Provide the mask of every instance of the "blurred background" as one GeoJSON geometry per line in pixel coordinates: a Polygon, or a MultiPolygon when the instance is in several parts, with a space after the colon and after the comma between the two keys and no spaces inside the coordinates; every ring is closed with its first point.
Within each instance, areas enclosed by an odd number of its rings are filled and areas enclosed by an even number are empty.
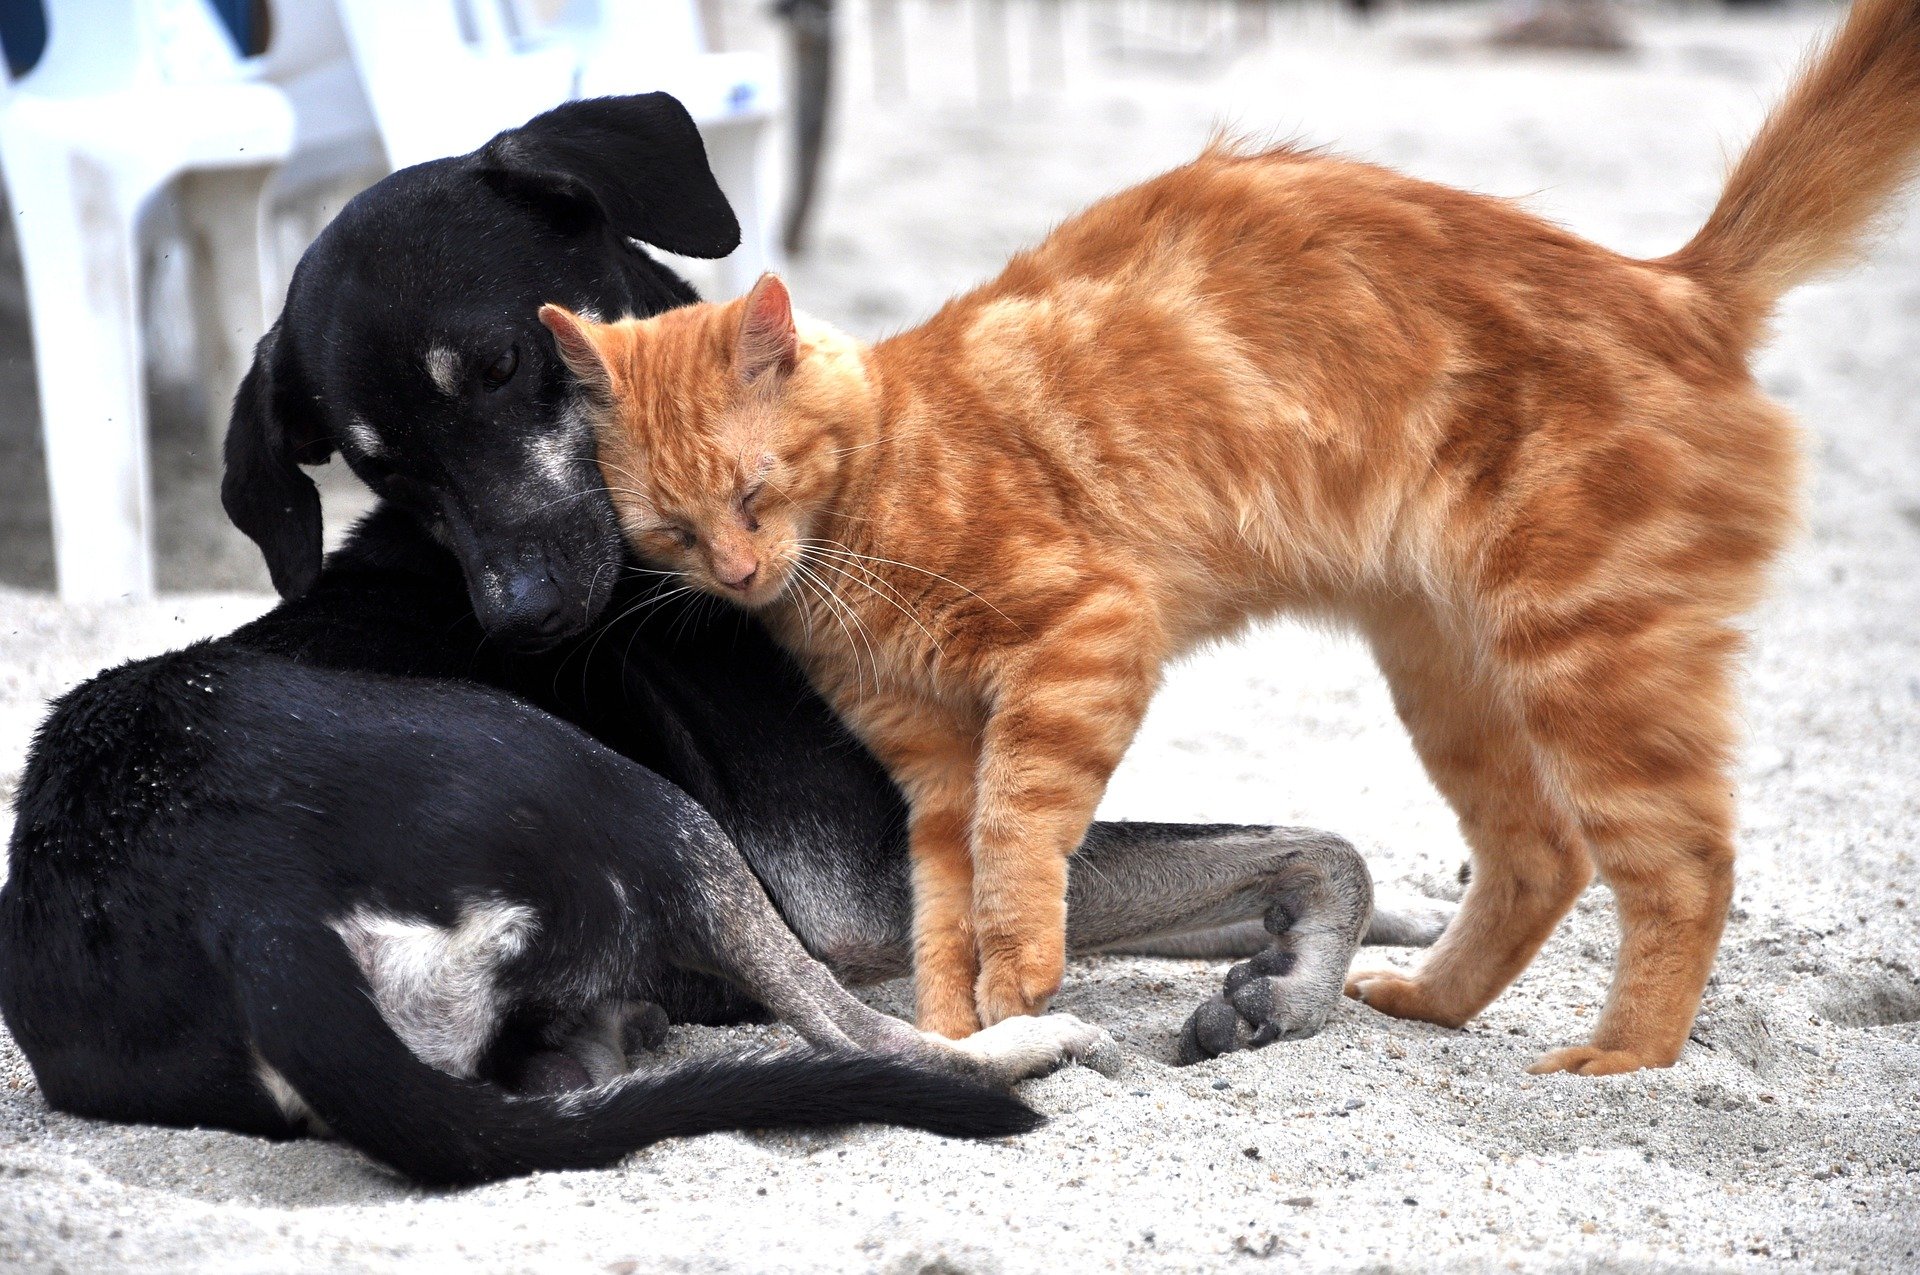
{"type": "MultiPolygon", "coordinates": [[[[702,289],[725,294],[771,263],[789,272],[801,306],[870,337],[914,321],[1086,201],[1189,157],[1217,127],[1326,144],[1439,180],[1518,198],[1619,250],[1657,254],[1678,246],[1713,198],[1726,140],[1742,138],[1806,41],[1838,12],[1832,5],[1631,4],[1586,0],[1447,5],[1359,0],[559,0],[0,0],[0,31],[12,80],[0,107],[0,168],[11,214],[0,242],[0,609],[53,590],[72,602],[105,602],[159,592],[266,589],[255,550],[226,524],[218,506],[218,439],[234,384],[303,246],[348,196],[398,165],[472,148],[496,130],[569,97],[668,88],[692,108],[751,240],[728,264],[684,263],[702,289]]],[[[319,470],[334,537],[366,499],[339,465],[319,470]]]]}

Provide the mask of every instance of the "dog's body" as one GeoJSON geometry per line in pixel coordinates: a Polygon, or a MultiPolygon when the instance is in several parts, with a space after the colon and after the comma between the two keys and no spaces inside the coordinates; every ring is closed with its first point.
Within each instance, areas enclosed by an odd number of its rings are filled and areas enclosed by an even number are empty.
{"type": "MultiPolygon", "coordinates": [[[[223,497],[236,522],[259,542],[287,602],[228,638],[107,672],[60,700],[38,738],[22,787],[0,915],[0,1009],[54,1106],[85,1115],[293,1136],[318,1124],[423,1181],[469,1181],[540,1168],[601,1164],[658,1137],[724,1127],[884,1119],[962,1134],[1007,1133],[1034,1120],[1004,1086],[1088,1048],[1092,1036],[1072,1019],[1037,1020],[952,1047],[865,1008],[838,986],[906,972],[911,912],[899,795],[760,630],[740,618],[687,614],[645,578],[618,583],[620,548],[567,382],[533,316],[546,295],[604,313],[651,313],[693,294],[630,240],[716,256],[738,236],[683,111],[659,95],[564,107],[472,155],[398,173],[356,200],[309,251],[236,404],[223,497]],[[646,1003],[679,1021],[730,1022],[772,1010],[824,1054],[726,1062],[558,1098],[512,1094],[603,1081],[618,1072],[646,1003]],[[337,450],[389,499],[321,569],[317,497],[298,468],[337,450]]],[[[1365,866],[1340,839],[1306,830],[1096,824],[1072,876],[1073,947],[1252,956],[1189,1022],[1183,1049],[1197,1057],[1319,1029],[1373,910],[1365,866]]],[[[1431,942],[1435,919],[1374,916],[1378,942],[1431,942]]]]}

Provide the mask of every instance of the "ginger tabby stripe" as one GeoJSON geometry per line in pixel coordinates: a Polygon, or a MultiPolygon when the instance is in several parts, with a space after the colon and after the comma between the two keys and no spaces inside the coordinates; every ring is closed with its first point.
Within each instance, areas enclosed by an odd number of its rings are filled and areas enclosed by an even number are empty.
{"type": "Polygon", "coordinates": [[[1863,0],[1741,160],[1703,231],[1678,254],[1654,262],[1623,259],[1504,203],[1318,153],[1214,145],[1192,163],[1092,206],[922,326],[871,346],[794,315],[785,285],[769,275],[745,299],[605,325],[544,308],[561,353],[598,402],[601,464],[625,530],[640,557],[758,613],[897,780],[911,807],[919,1020],[951,1036],[1044,1007],[1062,977],[1066,867],[1170,660],[1280,612],[1339,618],[1368,638],[1431,778],[1457,812],[1475,867],[1461,913],[1417,974],[1358,974],[1348,990],[1381,1012],[1457,1026],[1481,1010],[1526,966],[1597,869],[1616,895],[1623,934],[1611,996],[1588,1045],[1549,1052],[1535,1069],[1605,1073],[1673,1063],[1686,1039],[1718,944],[1732,888],[1734,626],[1794,525],[1799,457],[1789,418],[1756,387],[1747,362],[1780,295],[1845,256],[1920,153],[1920,0],[1863,0]]]}

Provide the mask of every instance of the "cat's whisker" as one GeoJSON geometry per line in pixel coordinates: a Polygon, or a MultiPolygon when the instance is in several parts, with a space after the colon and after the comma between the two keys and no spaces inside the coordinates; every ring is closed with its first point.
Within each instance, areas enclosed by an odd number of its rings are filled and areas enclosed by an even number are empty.
{"type": "Polygon", "coordinates": [[[913,602],[900,588],[860,562],[841,558],[836,555],[821,559],[824,565],[834,565],[837,569],[844,570],[850,568],[861,573],[861,582],[871,588],[878,587],[886,589],[891,598],[896,599],[904,606],[911,606],[913,602]]]}
{"type": "Polygon", "coordinates": [[[801,542],[809,545],[826,547],[819,550],[833,556],[841,556],[862,561],[894,566],[920,573],[962,591],[980,602],[1011,624],[1016,623],[989,600],[974,590],[940,573],[908,563],[892,559],[859,553],[841,542],[829,540],[808,540],[801,542]]]}
{"type": "Polygon", "coordinates": [[[867,581],[855,576],[844,567],[830,560],[823,560],[821,565],[826,566],[853,583],[858,584],[893,607],[919,628],[933,646],[936,653],[944,656],[945,652],[939,640],[915,614],[900,602],[882,592],[867,581]]]}
{"type": "Polygon", "coordinates": [[[873,439],[867,442],[824,451],[820,454],[827,456],[837,457],[878,446],[893,440],[891,435],[885,435],[873,439]]]}
{"type": "Polygon", "coordinates": [[[622,653],[623,663],[630,658],[632,646],[645,624],[660,606],[683,595],[701,591],[694,584],[681,585],[641,602],[624,613],[622,619],[639,613],[640,619],[634,626],[622,653]]]}
{"type": "MultiPolygon", "coordinates": [[[[802,573],[802,577],[813,585],[816,593],[842,628],[847,639],[849,652],[853,658],[857,677],[860,673],[859,658],[864,631],[859,623],[859,617],[831,586],[814,571],[811,564],[796,560],[796,568],[802,573]],[[850,618],[853,623],[851,627],[847,622],[850,618]]],[[[879,680],[877,661],[870,642],[865,642],[869,662],[873,669],[876,687],[879,680]]]]}
{"type": "Polygon", "coordinates": [[[818,576],[804,559],[795,559],[795,565],[815,586],[821,597],[829,604],[836,619],[840,619],[843,611],[846,619],[841,620],[843,631],[847,634],[849,649],[854,657],[857,676],[859,647],[855,645],[856,634],[864,647],[873,673],[876,690],[881,681],[878,658],[873,646],[869,632],[856,611],[825,581],[818,576]],[[848,629],[846,620],[852,620],[852,628],[848,629]]]}
{"type": "Polygon", "coordinates": [[[803,563],[796,560],[794,568],[797,580],[808,589],[812,591],[812,596],[820,597],[828,615],[838,623],[846,637],[848,649],[853,658],[857,682],[859,677],[858,649],[854,642],[853,635],[837,611],[833,609],[823,587],[805,567],[803,563]]]}
{"type": "MultiPolygon", "coordinates": [[[[578,648],[563,659],[554,671],[551,688],[558,695],[558,683],[567,663],[573,659],[575,654],[580,654],[582,662],[581,694],[584,700],[592,660],[609,632],[630,617],[648,610],[671,598],[677,593],[689,590],[693,586],[681,586],[676,589],[639,600],[615,616],[601,623],[591,642],[586,644],[583,652],[578,648]]],[[[602,564],[602,571],[609,564],[617,569],[634,570],[614,560],[602,564]]],[[[632,638],[626,647],[630,651],[632,638]]]]}
{"type": "Polygon", "coordinates": [[[618,559],[607,559],[596,568],[590,580],[586,596],[585,611],[590,614],[593,608],[592,601],[602,575],[609,567],[613,568],[617,577],[621,564],[618,559]]]}
{"type": "Polygon", "coordinates": [[[636,484],[643,484],[643,480],[638,475],[618,464],[601,457],[582,457],[583,460],[590,460],[604,468],[610,468],[616,471],[636,484]]]}
{"type": "Polygon", "coordinates": [[[590,487],[579,491],[570,493],[553,499],[536,506],[529,512],[536,513],[542,511],[554,505],[580,499],[587,496],[607,492],[611,490],[605,487],[590,487]]]}

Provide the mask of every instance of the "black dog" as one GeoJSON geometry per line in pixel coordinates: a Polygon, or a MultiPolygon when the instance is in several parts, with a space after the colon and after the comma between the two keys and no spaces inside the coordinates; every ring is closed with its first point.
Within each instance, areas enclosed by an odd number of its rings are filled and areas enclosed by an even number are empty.
{"type": "MultiPolygon", "coordinates": [[[[1036,1120],[1004,1087],[1091,1047],[1094,1034],[1067,1016],[1012,1021],[963,1043],[935,1041],[852,1000],[832,977],[876,981],[908,968],[908,888],[900,798],[768,639],[743,617],[689,613],[627,567],[569,380],[535,314],[543,300],[605,315],[654,313],[694,295],[634,241],[703,257],[725,254],[739,235],[687,115],[670,97],[573,103],[470,154],[401,171],[356,198],[309,250],[235,403],[222,498],[235,522],[260,544],[285,603],[227,638],[107,672],[60,700],[38,736],[21,789],[0,916],[0,1009],[54,1107],[90,1116],[291,1136],[320,1125],[419,1180],[462,1183],[541,1168],[602,1165],[658,1137],[722,1128],[883,1119],[958,1134],[1006,1134],[1036,1120]],[[724,1061],[610,1084],[662,1013],[675,1021],[733,1022],[772,1010],[820,1048],[808,1055],[724,1061]],[[318,497],[300,468],[335,452],[387,499],[322,567],[318,497]]],[[[1188,1024],[1183,1048],[1195,1057],[1319,1029],[1372,909],[1365,865],[1340,839],[1306,830],[1098,824],[1076,860],[1071,890],[1072,946],[1254,956],[1188,1024]]],[[[1431,923],[1379,916],[1379,941],[1430,941],[1431,923]]]]}

